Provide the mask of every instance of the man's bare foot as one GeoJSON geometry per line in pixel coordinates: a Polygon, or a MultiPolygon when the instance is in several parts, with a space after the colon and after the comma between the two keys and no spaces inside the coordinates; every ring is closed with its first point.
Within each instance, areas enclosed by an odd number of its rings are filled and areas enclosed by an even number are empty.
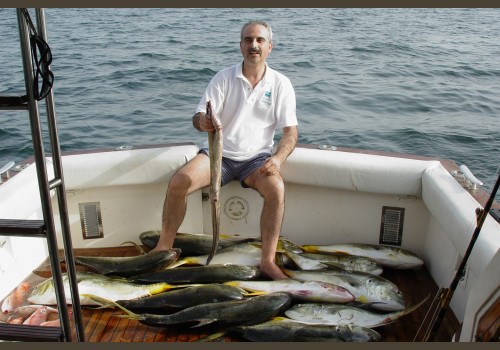
{"type": "Polygon", "coordinates": [[[260,268],[261,273],[266,276],[273,280],[276,280],[288,278],[282,271],[275,263],[267,263],[269,264],[262,263],[259,268],[260,268]]]}
{"type": "Polygon", "coordinates": [[[158,251],[167,250],[171,248],[172,247],[164,246],[163,246],[159,244],[154,248],[152,249],[147,253],[152,253],[158,251]]]}

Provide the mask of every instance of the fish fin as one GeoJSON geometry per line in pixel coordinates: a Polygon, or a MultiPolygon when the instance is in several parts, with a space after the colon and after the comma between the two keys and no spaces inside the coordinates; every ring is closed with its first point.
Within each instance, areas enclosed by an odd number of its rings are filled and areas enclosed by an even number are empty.
{"type": "Polygon", "coordinates": [[[243,293],[243,295],[248,296],[256,296],[269,294],[269,292],[257,291],[250,291],[252,292],[243,293]]]}
{"type": "Polygon", "coordinates": [[[202,286],[202,284],[191,284],[177,285],[173,285],[166,283],[160,282],[162,283],[158,283],[151,285],[149,291],[152,295],[157,294],[173,289],[202,286]]]}
{"type": "Polygon", "coordinates": [[[288,318],[280,316],[276,316],[276,317],[271,318],[271,321],[278,321],[289,320],[288,318]]]}
{"type": "Polygon", "coordinates": [[[123,245],[128,243],[131,244],[136,247],[136,248],[141,254],[142,255],[146,254],[146,253],[143,248],[136,243],[131,241],[127,241],[122,243],[119,245],[123,245]]]}
{"type": "Polygon", "coordinates": [[[365,304],[369,303],[369,299],[364,295],[362,295],[358,297],[357,300],[358,300],[362,303],[365,304]]]}
{"type": "Polygon", "coordinates": [[[344,266],[340,264],[331,262],[322,262],[321,264],[326,266],[329,269],[345,270],[344,266]]]}
{"type": "Polygon", "coordinates": [[[186,258],[173,262],[172,264],[167,267],[167,269],[171,269],[185,264],[189,264],[190,261],[189,257],[186,257],[186,258]]]}
{"type": "Polygon", "coordinates": [[[198,340],[192,341],[195,342],[203,342],[212,341],[222,337],[223,336],[228,332],[226,331],[222,331],[209,335],[203,338],[199,338],[198,340]]]}
{"type": "Polygon", "coordinates": [[[239,283],[237,282],[239,281],[228,281],[230,282],[225,282],[221,284],[232,286],[233,286],[237,287],[239,283]]]}
{"type": "Polygon", "coordinates": [[[140,319],[141,317],[140,315],[136,314],[117,303],[111,300],[106,299],[98,296],[97,295],[87,294],[81,294],[79,295],[95,301],[103,305],[105,304],[109,304],[113,305],[117,307],[128,314],[129,315],[122,315],[118,317],[122,317],[124,316],[127,318],[140,319]]]}
{"type": "Polygon", "coordinates": [[[260,243],[253,242],[249,242],[247,243],[257,248],[262,248],[262,244],[260,243]]]}
{"type": "Polygon", "coordinates": [[[201,319],[198,324],[191,327],[192,328],[196,328],[204,326],[212,323],[218,320],[214,319],[201,319]]]}

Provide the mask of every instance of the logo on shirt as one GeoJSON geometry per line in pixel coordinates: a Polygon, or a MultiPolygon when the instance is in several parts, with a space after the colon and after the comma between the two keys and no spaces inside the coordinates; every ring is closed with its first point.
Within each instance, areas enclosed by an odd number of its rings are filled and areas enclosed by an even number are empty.
{"type": "Polygon", "coordinates": [[[266,91],[265,90],[264,95],[261,100],[261,102],[265,103],[269,105],[271,105],[271,91],[266,91]]]}

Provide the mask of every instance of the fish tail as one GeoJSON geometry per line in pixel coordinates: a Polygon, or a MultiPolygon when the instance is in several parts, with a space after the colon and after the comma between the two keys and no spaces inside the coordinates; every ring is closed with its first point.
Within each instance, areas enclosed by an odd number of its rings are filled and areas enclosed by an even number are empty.
{"type": "Polygon", "coordinates": [[[318,251],[318,246],[314,245],[305,245],[300,247],[302,249],[306,252],[314,253],[318,251]]]}
{"type": "Polygon", "coordinates": [[[219,338],[223,336],[228,332],[226,331],[221,331],[207,336],[203,338],[198,338],[200,339],[193,341],[196,342],[205,342],[212,341],[219,338]]]}
{"type": "Polygon", "coordinates": [[[119,317],[124,317],[134,319],[141,319],[141,315],[136,314],[117,303],[113,301],[94,295],[88,294],[81,294],[81,296],[82,296],[95,301],[102,304],[103,305],[108,304],[113,305],[117,307],[128,314],[129,315],[116,315],[119,317]]]}
{"type": "Polygon", "coordinates": [[[379,326],[387,324],[394,322],[397,318],[406,315],[412,312],[422,305],[429,297],[429,295],[427,295],[423,300],[412,306],[401,311],[395,312],[387,315],[388,317],[381,323],[376,326],[379,326]]]}
{"type": "Polygon", "coordinates": [[[151,295],[157,294],[173,289],[180,288],[195,287],[202,286],[202,284],[193,284],[175,285],[171,285],[167,283],[155,283],[157,284],[152,284],[148,289],[151,295]]]}
{"type": "Polygon", "coordinates": [[[225,282],[222,284],[226,285],[238,287],[239,283],[238,281],[228,281],[230,282],[225,282]]]}
{"type": "Polygon", "coordinates": [[[131,244],[136,247],[136,248],[142,255],[146,254],[146,253],[143,248],[136,243],[131,241],[126,241],[122,243],[119,245],[123,245],[129,243],[127,244],[131,244]]]}

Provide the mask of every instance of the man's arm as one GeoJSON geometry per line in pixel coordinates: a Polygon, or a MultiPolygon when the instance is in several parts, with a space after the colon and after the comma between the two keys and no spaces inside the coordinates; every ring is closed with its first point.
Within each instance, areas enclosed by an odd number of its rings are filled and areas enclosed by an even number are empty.
{"type": "Polygon", "coordinates": [[[263,165],[259,170],[262,173],[269,176],[279,173],[280,169],[282,165],[295,148],[297,142],[298,136],[297,126],[291,126],[283,128],[283,135],[279,142],[275,153],[269,158],[266,161],[263,165]]]}

